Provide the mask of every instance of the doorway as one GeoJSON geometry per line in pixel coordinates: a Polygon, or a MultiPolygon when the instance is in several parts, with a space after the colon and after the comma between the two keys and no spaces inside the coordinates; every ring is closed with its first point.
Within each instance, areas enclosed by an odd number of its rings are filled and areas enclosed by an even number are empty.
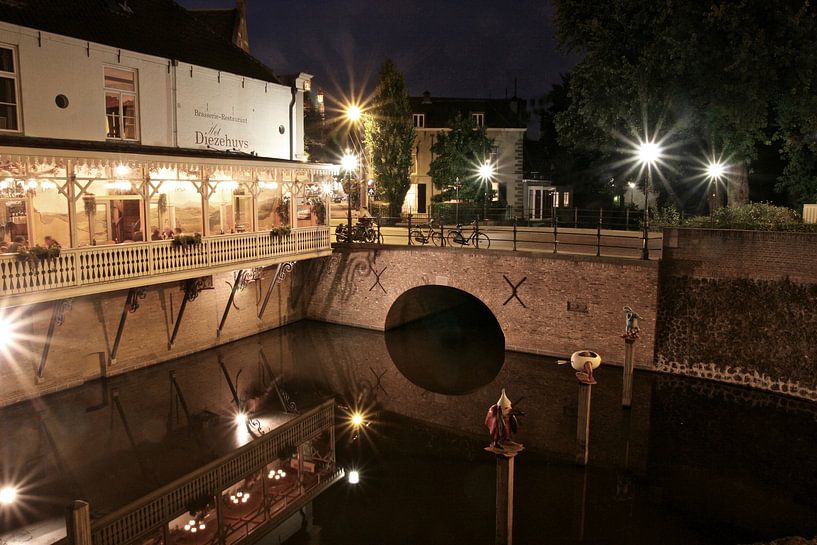
{"type": "Polygon", "coordinates": [[[529,187],[528,194],[528,220],[539,220],[543,219],[544,210],[546,202],[546,192],[544,187],[529,187]]]}
{"type": "Polygon", "coordinates": [[[427,214],[427,203],[426,205],[427,197],[427,184],[418,184],[417,199],[417,214],[427,214]]]}

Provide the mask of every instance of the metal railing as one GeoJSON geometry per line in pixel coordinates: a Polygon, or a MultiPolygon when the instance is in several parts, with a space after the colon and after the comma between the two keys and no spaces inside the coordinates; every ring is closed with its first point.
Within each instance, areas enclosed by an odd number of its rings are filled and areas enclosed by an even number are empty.
{"type": "Polygon", "coordinates": [[[608,230],[642,230],[643,210],[626,207],[605,209],[599,208],[547,207],[536,210],[526,210],[514,207],[487,207],[462,204],[458,207],[450,203],[432,203],[428,214],[413,214],[414,218],[432,217],[445,223],[453,225],[457,223],[467,224],[477,220],[494,225],[512,226],[515,220],[518,226],[538,227],[558,225],[562,227],[583,228],[595,228],[601,219],[602,228],[608,230]]]}
{"type": "Polygon", "coordinates": [[[498,225],[490,221],[488,225],[476,218],[472,224],[462,224],[459,230],[456,225],[444,223],[444,218],[417,217],[412,215],[398,218],[378,218],[375,223],[377,234],[376,240],[381,244],[459,248],[495,249],[517,251],[545,252],[555,254],[574,254],[638,259],[642,258],[642,249],[645,243],[653,259],[661,256],[663,236],[661,232],[649,232],[645,240],[643,231],[627,231],[608,228],[603,211],[597,210],[595,224],[591,227],[576,227],[572,224],[562,225],[556,217],[550,225],[531,226],[513,218],[509,225],[498,225]],[[458,230],[462,236],[452,234],[458,230]]]}
{"type": "Polygon", "coordinates": [[[273,236],[268,231],[204,237],[200,244],[174,248],[171,240],[85,247],[72,249],[63,249],[58,257],[40,261],[22,261],[15,255],[0,255],[0,297],[40,292],[54,289],[76,287],[165,275],[185,271],[205,270],[209,268],[304,254],[330,248],[329,226],[294,229],[287,235],[273,236]]]}
{"type": "MultiPolygon", "coordinates": [[[[263,469],[270,463],[278,459],[280,453],[316,437],[334,426],[334,400],[328,400],[321,405],[287,422],[281,426],[252,441],[228,455],[205,466],[196,471],[157,490],[151,494],[112,513],[92,524],[92,545],[124,545],[159,529],[181,514],[189,510],[191,504],[206,496],[215,496],[239,480],[263,469]]],[[[283,521],[294,509],[313,498],[320,492],[343,476],[343,470],[336,470],[327,478],[320,480],[296,498],[291,498],[267,524],[283,521]]],[[[64,545],[68,540],[57,542],[64,545]]]]}

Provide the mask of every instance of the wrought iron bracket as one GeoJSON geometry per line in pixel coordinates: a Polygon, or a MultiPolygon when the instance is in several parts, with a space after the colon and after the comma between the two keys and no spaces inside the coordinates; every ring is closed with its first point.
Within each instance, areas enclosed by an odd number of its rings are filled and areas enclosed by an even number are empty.
{"type": "Polygon", "coordinates": [[[36,372],[35,383],[39,384],[44,381],[44,373],[51,345],[56,327],[63,325],[66,313],[71,308],[73,299],[56,300],[53,305],[52,315],[50,320],[42,353],[40,362],[36,372]]]}
{"type": "Polygon", "coordinates": [[[202,277],[198,278],[183,280],[180,287],[184,294],[175,323],[174,328],[168,346],[168,350],[172,349],[175,342],[184,313],[188,302],[195,300],[203,289],[212,289],[212,277],[202,277]]]}
{"type": "Polygon", "coordinates": [[[296,262],[292,261],[278,264],[275,275],[269,285],[263,302],[258,314],[258,318],[262,319],[264,313],[271,296],[272,291],[276,285],[280,284],[294,268],[296,262]]]}
{"type": "Polygon", "coordinates": [[[113,366],[116,362],[116,357],[121,340],[128,314],[136,312],[140,306],[139,301],[145,298],[147,293],[145,287],[130,288],[124,304],[114,343],[109,358],[109,364],[113,366]]]}

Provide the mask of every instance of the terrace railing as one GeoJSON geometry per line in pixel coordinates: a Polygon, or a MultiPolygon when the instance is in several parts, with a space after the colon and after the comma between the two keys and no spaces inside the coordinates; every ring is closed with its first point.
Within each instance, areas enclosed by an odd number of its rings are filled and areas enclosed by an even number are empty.
{"type": "MultiPolygon", "coordinates": [[[[270,463],[278,459],[281,453],[304,443],[334,428],[334,399],[328,401],[252,441],[230,454],[190,474],[167,485],[147,496],[92,523],[92,545],[123,545],[139,541],[143,537],[159,530],[176,517],[190,509],[190,505],[205,496],[215,496],[237,481],[263,469],[270,463]]],[[[265,525],[273,528],[344,475],[344,471],[333,467],[326,477],[318,480],[309,487],[302,487],[297,496],[290,499],[265,525]]],[[[61,540],[57,545],[64,545],[68,540],[61,540]]]]}
{"type": "Polygon", "coordinates": [[[202,238],[201,244],[174,247],[171,240],[63,249],[59,257],[40,261],[22,261],[14,254],[0,255],[0,297],[46,292],[51,290],[109,284],[114,282],[127,281],[174,275],[186,272],[206,273],[208,269],[238,266],[255,262],[274,261],[278,258],[289,258],[301,255],[312,256],[324,250],[330,251],[330,235],[328,226],[294,229],[287,235],[272,235],[268,232],[243,233],[202,238]]]}

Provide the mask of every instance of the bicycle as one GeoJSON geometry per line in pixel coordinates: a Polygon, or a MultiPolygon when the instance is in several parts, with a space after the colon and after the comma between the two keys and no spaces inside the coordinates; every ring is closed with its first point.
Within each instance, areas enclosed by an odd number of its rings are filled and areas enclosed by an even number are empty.
{"type": "Polygon", "coordinates": [[[375,228],[374,219],[366,217],[361,217],[356,224],[352,226],[351,240],[349,240],[346,225],[342,223],[337,226],[335,233],[337,242],[341,243],[348,242],[383,243],[382,238],[375,228]]]}
{"type": "Polygon", "coordinates": [[[454,246],[455,244],[462,247],[471,244],[478,248],[488,249],[490,246],[490,239],[487,234],[481,231],[478,232],[476,226],[476,221],[471,223],[472,227],[471,233],[467,237],[463,235],[461,224],[458,224],[455,229],[450,230],[447,235],[447,240],[449,245],[454,246]]]}
{"type": "Polygon", "coordinates": [[[430,219],[427,225],[417,227],[412,229],[410,233],[410,240],[422,245],[428,244],[430,242],[437,246],[441,246],[443,241],[442,233],[438,230],[434,230],[434,219],[430,219]]]}

